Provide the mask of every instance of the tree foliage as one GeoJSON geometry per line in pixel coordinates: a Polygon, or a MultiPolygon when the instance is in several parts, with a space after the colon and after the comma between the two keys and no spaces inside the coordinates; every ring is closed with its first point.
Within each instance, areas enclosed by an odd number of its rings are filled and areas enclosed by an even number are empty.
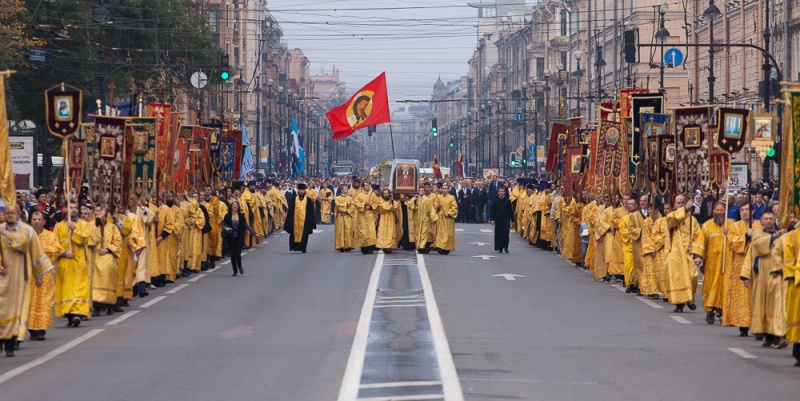
{"type": "Polygon", "coordinates": [[[0,69],[16,68],[24,63],[24,54],[29,48],[43,44],[43,41],[33,38],[30,31],[25,29],[26,24],[27,10],[22,0],[0,0],[0,69]]]}

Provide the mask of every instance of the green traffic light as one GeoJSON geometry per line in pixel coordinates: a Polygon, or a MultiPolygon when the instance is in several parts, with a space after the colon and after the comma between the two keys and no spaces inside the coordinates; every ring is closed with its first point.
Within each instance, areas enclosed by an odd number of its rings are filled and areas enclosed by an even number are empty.
{"type": "Polygon", "coordinates": [[[230,75],[228,71],[222,71],[220,74],[220,78],[227,81],[229,79],[230,75]]]}
{"type": "Polygon", "coordinates": [[[772,147],[768,149],[766,153],[767,157],[774,157],[776,153],[774,147],[772,147]]]}
{"type": "Polygon", "coordinates": [[[450,142],[449,145],[449,147],[454,147],[454,143],[452,142],[450,142]]]}

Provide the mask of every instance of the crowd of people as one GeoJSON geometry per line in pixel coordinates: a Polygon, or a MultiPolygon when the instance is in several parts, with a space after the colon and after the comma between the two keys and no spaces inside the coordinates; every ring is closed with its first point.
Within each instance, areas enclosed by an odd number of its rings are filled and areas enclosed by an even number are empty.
{"type": "Polygon", "coordinates": [[[503,181],[494,176],[484,179],[422,179],[418,193],[399,196],[370,177],[346,177],[325,179],[249,181],[218,190],[207,188],[180,193],[164,192],[145,200],[130,195],[125,210],[112,210],[106,205],[93,205],[85,190],[65,205],[54,205],[54,190],[36,190],[34,199],[21,192],[16,205],[0,205],[2,256],[0,267],[0,339],[7,356],[12,356],[21,340],[43,341],[55,318],[65,318],[68,327],[79,327],[85,320],[121,312],[135,298],[146,298],[151,290],[214,267],[223,258],[230,257],[233,276],[244,275],[241,252],[258,244],[261,239],[280,229],[288,232],[290,252],[306,253],[309,237],[320,224],[335,224],[334,250],[344,253],[358,248],[363,254],[390,253],[397,249],[446,255],[456,249],[455,223],[489,223],[495,226],[495,252],[509,253],[509,232],[515,232],[533,247],[557,253],[575,265],[592,272],[596,282],[624,285],[627,293],[671,303],[676,314],[696,310],[695,295],[700,291],[707,324],[737,327],[742,338],[752,335],[766,347],[781,349],[793,343],[793,355],[800,365],[800,276],[794,274],[800,250],[800,230],[794,230],[798,220],[790,210],[790,226],[778,228],[777,190],[748,190],[727,194],[715,190],[697,193],[691,200],[683,196],[584,192],[567,196],[563,187],[552,187],[548,182],[526,179],[503,181]]]}
{"type": "Polygon", "coordinates": [[[696,310],[695,296],[700,291],[706,323],[738,328],[740,337],[754,336],[765,348],[782,349],[793,343],[792,354],[800,367],[800,276],[795,274],[800,250],[800,230],[796,230],[798,220],[792,210],[779,211],[777,190],[755,188],[727,193],[716,191],[698,192],[691,200],[680,194],[674,197],[656,195],[585,192],[567,196],[563,187],[550,188],[547,184],[521,180],[521,184],[510,191],[514,209],[513,222],[516,232],[532,246],[558,254],[568,261],[593,273],[594,281],[624,285],[628,294],[662,300],[674,306],[673,313],[696,310]],[[789,213],[788,226],[781,228],[777,223],[780,212],[789,213]]]}

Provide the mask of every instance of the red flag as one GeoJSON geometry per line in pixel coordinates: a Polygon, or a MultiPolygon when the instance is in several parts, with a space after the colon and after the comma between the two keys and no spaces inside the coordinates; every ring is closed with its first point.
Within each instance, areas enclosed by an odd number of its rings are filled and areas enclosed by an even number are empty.
{"type": "Polygon", "coordinates": [[[438,158],[435,153],[432,165],[433,172],[434,176],[438,179],[442,179],[443,177],[442,173],[440,169],[440,164],[438,160],[438,158]]]}
{"type": "Polygon", "coordinates": [[[463,153],[459,151],[459,154],[456,165],[459,175],[460,178],[465,178],[465,176],[463,166],[463,153]]]}
{"type": "Polygon", "coordinates": [[[384,123],[390,122],[390,114],[385,76],[385,72],[364,86],[345,103],[332,109],[325,114],[330,123],[333,133],[332,139],[344,139],[359,129],[384,123]]]}

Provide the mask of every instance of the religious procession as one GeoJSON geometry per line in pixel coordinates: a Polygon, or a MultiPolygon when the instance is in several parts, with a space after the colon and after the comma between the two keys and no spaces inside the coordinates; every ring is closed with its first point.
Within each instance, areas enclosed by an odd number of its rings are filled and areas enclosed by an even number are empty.
{"type": "Polygon", "coordinates": [[[798,225],[797,175],[794,169],[798,122],[794,116],[800,108],[800,93],[787,90],[783,120],[760,116],[760,120],[782,124],[780,143],[766,140],[755,131],[750,109],[698,106],[666,110],[663,95],[642,90],[622,90],[617,102],[601,103],[597,120],[585,125],[581,118],[574,118],[565,123],[553,123],[546,169],[552,181],[522,178],[509,195],[514,205],[513,230],[538,251],[552,252],[590,273],[596,282],[620,286],[629,294],[674,305],[673,314],[702,310],[707,324],[738,328],[739,336],[761,341],[764,348],[782,349],[792,344],[792,354],[800,367],[800,282],[796,273],[800,240],[798,225]],[[747,169],[746,185],[731,174],[732,166],[745,159],[757,147],[779,154],[780,180],[755,180],[747,169]]]}

